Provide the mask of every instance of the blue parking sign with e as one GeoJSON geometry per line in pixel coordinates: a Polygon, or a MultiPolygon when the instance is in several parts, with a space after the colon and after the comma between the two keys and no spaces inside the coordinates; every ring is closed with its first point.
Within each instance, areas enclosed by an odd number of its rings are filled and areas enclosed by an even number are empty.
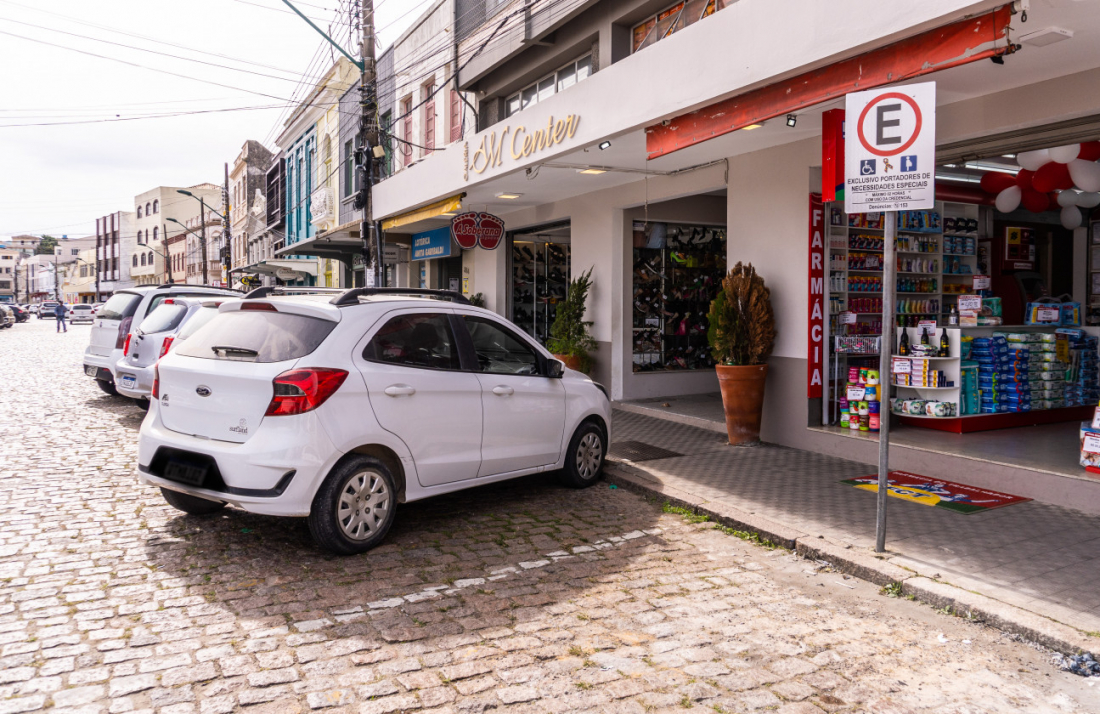
{"type": "Polygon", "coordinates": [[[903,155],[901,158],[900,172],[917,172],[917,155],[903,155]]]}
{"type": "Polygon", "coordinates": [[[876,159],[867,159],[861,160],[860,171],[861,175],[872,175],[876,174],[876,159]]]}

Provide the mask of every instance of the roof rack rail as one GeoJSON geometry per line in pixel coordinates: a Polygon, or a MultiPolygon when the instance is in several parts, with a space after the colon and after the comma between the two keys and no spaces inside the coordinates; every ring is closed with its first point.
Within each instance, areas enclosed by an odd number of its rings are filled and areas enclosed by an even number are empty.
{"type": "Polygon", "coordinates": [[[457,291],[416,288],[352,288],[344,293],[330,302],[337,306],[358,305],[360,297],[368,297],[374,295],[398,295],[427,297],[439,299],[447,299],[453,302],[469,305],[469,300],[457,291]]]}
{"type": "MultiPolygon", "coordinates": [[[[235,292],[242,292],[241,290],[234,288],[229,288],[207,285],[190,284],[178,282],[176,283],[166,283],[154,286],[150,286],[158,289],[163,288],[202,288],[218,290],[227,290],[235,292]]],[[[148,287],[146,286],[134,286],[137,287],[148,287]]]]}
{"type": "Polygon", "coordinates": [[[264,286],[255,289],[245,294],[244,299],[250,299],[261,298],[276,295],[297,295],[320,294],[336,294],[345,292],[345,290],[340,288],[330,288],[299,286],[264,286]]]}

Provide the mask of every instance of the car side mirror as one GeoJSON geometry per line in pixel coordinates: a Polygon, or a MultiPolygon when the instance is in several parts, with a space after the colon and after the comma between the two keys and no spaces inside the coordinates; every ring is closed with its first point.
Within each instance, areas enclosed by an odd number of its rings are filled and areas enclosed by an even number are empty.
{"type": "Polygon", "coordinates": [[[563,362],[555,359],[548,359],[547,364],[546,371],[549,378],[559,379],[563,377],[565,366],[563,362]]]}

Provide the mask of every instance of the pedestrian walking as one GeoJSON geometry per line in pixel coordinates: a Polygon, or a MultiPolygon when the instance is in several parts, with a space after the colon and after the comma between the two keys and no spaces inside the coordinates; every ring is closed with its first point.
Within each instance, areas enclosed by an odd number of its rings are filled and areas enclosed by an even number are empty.
{"type": "Polygon", "coordinates": [[[65,323],[65,316],[68,311],[63,302],[58,302],[57,306],[55,307],[54,312],[56,318],[57,328],[58,332],[62,331],[67,332],[67,326],[65,323]]]}

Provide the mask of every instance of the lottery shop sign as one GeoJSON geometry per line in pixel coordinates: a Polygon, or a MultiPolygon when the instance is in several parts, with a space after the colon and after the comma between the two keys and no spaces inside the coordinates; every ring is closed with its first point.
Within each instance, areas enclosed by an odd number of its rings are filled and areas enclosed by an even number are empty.
{"type": "Polygon", "coordinates": [[[846,94],[847,140],[845,144],[845,209],[848,214],[934,208],[935,198],[934,173],[935,169],[935,82],[929,82],[846,94]]]}
{"type": "Polygon", "coordinates": [[[478,245],[486,250],[493,250],[499,245],[504,235],[504,223],[502,219],[494,215],[484,212],[469,211],[453,217],[451,225],[451,233],[456,243],[463,249],[471,249],[478,245]]]}

